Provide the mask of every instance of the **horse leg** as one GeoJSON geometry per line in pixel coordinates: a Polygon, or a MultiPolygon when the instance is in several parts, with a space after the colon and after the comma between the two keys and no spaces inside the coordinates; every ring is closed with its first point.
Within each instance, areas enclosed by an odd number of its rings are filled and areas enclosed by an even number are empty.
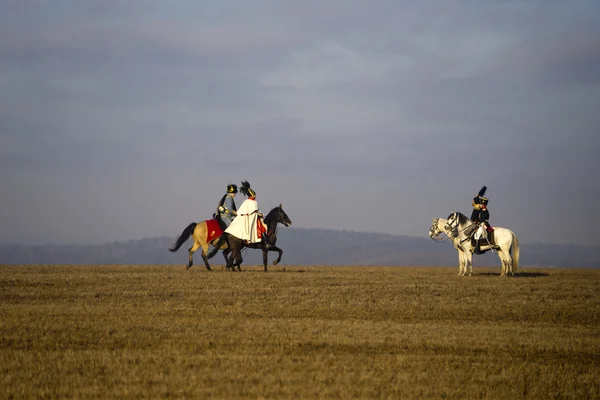
{"type": "Polygon", "coordinates": [[[465,259],[464,252],[460,250],[457,250],[459,259],[459,271],[458,276],[464,276],[465,272],[465,259]]]}
{"type": "Polygon", "coordinates": [[[469,252],[464,252],[465,254],[466,263],[465,268],[465,272],[466,276],[472,276],[472,263],[473,255],[469,252]]]}
{"type": "MultiPolygon", "coordinates": [[[[202,222],[195,225],[194,229],[191,235],[194,241],[193,245],[188,251],[189,257],[189,261],[187,269],[188,271],[193,265],[193,253],[197,251],[201,246],[204,246],[204,241],[206,237],[206,223],[202,222]]],[[[205,252],[203,248],[203,253],[202,255],[204,260],[205,252]]]]}
{"type": "Polygon", "coordinates": [[[506,256],[506,269],[507,276],[513,276],[513,261],[509,253],[506,256]]]}
{"type": "Polygon", "coordinates": [[[500,251],[499,249],[498,254],[502,263],[501,277],[502,276],[511,276],[513,275],[513,271],[512,267],[513,263],[513,260],[509,253],[501,250],[500,251]]]}
{"type": "Polygon", "coordinates": [[[241,250],[238,253],[237,259],[236,263],[238,271],[242,272],[241,271],[241,265],[243,261],[241,250]]]}
{"type": "Polygon", "coordinates": [[[193,254],[200,246],[200,244],[196,241],[194,241],[194,245],[193,246],[189,248],[188,252],[189,256],[189,262],[187,267],[186,270],[189,270],[193,265],[193,254]]]}
{"type": "Polygon", "coordinates": [[[228,261],[228,266],[227,268],[233,270],[231,271],[235,271],[235,268],[237,264],[237,267],[238,271],[242,271],[240,266],[243,261],[243,259],[241,253],[241,248],[237,248],[236,246],[234,246],[230,247],[231,251],[228,261]]]}
{"type": "Polygon", "coordinates": [[[225,263],[226,269],[229,269],[229,261],[228,256],[231,251],[229,248],[225,250],[222,253],[225,259],[225,263]]]}
{"type": "Polygon", "coordinates": [[[277,265],[281,260],[282,256],[282,249],[281,249],[276,246],[272,246],[267,250],[271,251],[275,251],[278,252],[278,257],[273,263],[273,265],[277,265]]]}
{"type": "Polygon", "coordinates": [[[207,255],[209,247],[209,245],[210,244],[206,243],[201,246],[202,247],[202,251],[201,253],[205,266],[207,270],[212,271],[208,261],[207,255]]]}
{"type": "Polygon", "coordinates": [[[268,254],[268,249],[264,247],[262,248],[263,262],[264,268],[264,272],[267,272],[268,254]]]}
{"type": "Polygon", "coordinates": [[[227,262],[226,267],[227,270],[235,271],[234,262],[237,256],[237,251],[236,249],[232,249],[228,257],[226,258],[227,262]]]}
{"type": "Polygon", "coordinates": [[[501,269],[500,276],[502,277],[506,275],[506,264],[503,255],[504,254],[500,251],[497,252],[497,253],[501,262],[501,269]]]}

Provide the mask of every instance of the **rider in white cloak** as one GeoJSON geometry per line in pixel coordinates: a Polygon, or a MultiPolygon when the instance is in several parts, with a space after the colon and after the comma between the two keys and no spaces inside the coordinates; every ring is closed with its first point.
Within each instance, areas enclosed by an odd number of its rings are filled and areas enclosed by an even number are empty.
{"type": "Polygon", "coordinates": [[[256,198],[256,194],[247,181],[243,181],[239,191],[247,197],[238,209],[236,218],[232,221],[230,226],[224,231],[248,243],[257,243],[266,238],[266,227],[262,219],[263,215],[260,211],[256,198]]]}

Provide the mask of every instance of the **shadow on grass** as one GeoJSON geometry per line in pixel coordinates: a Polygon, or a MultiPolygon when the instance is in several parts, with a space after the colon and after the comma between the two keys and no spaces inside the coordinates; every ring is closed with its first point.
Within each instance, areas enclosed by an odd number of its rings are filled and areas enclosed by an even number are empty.
{"type": "MultiPolygon", "coordinates": [[[[541,272],[516,272],[513,277],[516,278],[520,277],[523,278],[528,278],[543,277],[551,275],[549,273],[541,272]]],[[[477,273],[473,275],[482,276],[496,276],[500,277],[500,272],[480,272],[482,273],[477,273]]]]}

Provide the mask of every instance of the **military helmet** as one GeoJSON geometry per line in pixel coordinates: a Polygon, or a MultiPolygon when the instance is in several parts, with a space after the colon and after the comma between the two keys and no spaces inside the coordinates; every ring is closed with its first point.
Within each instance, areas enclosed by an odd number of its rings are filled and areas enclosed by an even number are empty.
{"type": "Polygon", "coordinates": [[[489,199],[485,197],[484,196],[487,190],[487,186],[483,186],[478,193],[478,196],[480,200],[481,204],[487,206],[489,199]]]}
{"type": "Polygon", "coordinates": [[[227,187],[227,193],[236,193],[238,192],[237,187],[237,185],[233,184],[229,184],[227,187]]]}
{"type": "Polygon", "coordinates": [[[241,184],[240,192],[248,197],[256,197],[256,192],[251,188],[249,183],[246,181],[242,181],[241,184]]]}
{"type": "Polygon", "coordinates": [[[482,198],[486,198],[484,196],[487,190],[487,187],[485,186],[483,186],[478,193],[478,197],[482,198]]]}

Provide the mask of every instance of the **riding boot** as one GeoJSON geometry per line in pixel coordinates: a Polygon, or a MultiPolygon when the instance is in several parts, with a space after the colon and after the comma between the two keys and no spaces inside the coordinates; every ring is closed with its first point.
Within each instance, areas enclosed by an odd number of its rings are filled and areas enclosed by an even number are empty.
{"type": "Polygon", "coordinates": [[[475,240],[476,244],[474,250],[474,254],[483,254],[483,252],[481,252],[480,247],[480,240],[475,240]]]}

